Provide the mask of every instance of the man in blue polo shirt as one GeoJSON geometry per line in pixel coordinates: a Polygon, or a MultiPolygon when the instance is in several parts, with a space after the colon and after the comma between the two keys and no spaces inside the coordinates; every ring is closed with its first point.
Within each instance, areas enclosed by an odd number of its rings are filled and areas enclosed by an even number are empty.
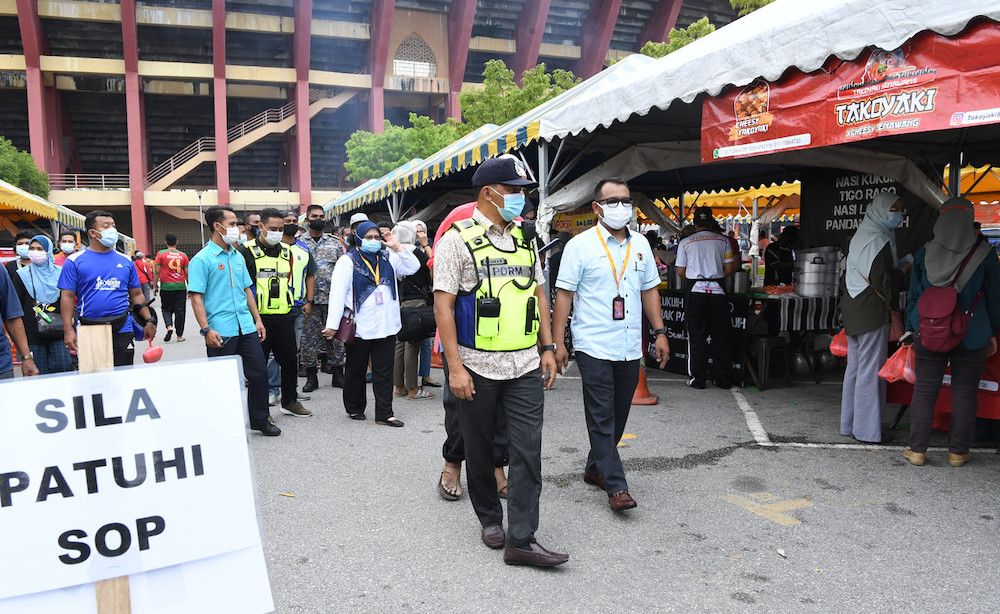
{"type": "Polygon", "coordinates": [[[128,257],[114,249],[119,238],[113,215],[107,211],[95,210],[86,215],[85,226],[89,240],[88,247],[69,256],[64,263],[57,285],[61,290],[60,309],[64,324],[64,339],[67,349],[77,351],[77,336],[73,326],[74,307],[78,311],[80,323],[86,325],[111,324],[113,331],[114,366],[132,365],[134,358],[134,333],[129,317],[130,302],[141,307],[138,314],[144,321],[143,337],[149,339],[155,338],[156,328],[145,300],[135,267],[128,257]]]}
{"type": "Polygon", "coordinates": [[[205,213],[205,222],[213,231],[212,238],[198,254],[190,260],[188,288],[194,313],[205,341],[208,357],[238,355],[242,358],[244,374],[248,382],[248,410],[251,428],[269,436],[281,435],[280,429],[269,422],[267,402],[267,374],[261,342],[266,334],[251,289],[252,283],[243,257],[236,248],[240,238],[237,216],[230,207],[216,207],[209,208],[205,213]]]}
{"type": "Polygon", "coordinates": [[[573,308],[572,338],[583,387],[584,405],[591,449],[583,475],[584,481],[604,489],[613,510],[620,511],[637,507],[629,492],[617,445],[623,434],[638,380],[642,350],[642,313],[654,328],[656,358],[663,369],[669,356],[669,347],[663,323],[658,288],[660,280],[649,243],[643,236],[627,227],[632,218],[632,199],[626,182],[618,177],[600,181],[595,191],[592,207],[599,220],[597,225],[570,240],[564,248],[556,284],[557,294],[553,320],[557,363],[564,368],[568,363],[568,353],[564,343],[564,335],[571,304],[573,308]]]}

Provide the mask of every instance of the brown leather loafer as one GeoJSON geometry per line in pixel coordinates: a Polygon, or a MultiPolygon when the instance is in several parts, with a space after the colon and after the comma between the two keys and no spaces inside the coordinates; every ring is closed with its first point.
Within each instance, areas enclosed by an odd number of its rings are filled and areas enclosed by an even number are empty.
{"type": "Polygon", "coordinates": [[[553,567],[564,563],[569,560],[569,556],[565,554],[552,552],[547,550],[534,541],[528,545],[531,550],[525,550],[519,547],[506,546],[504,553],[504,562],[509,565],[528,565],[540,567],[553,567]]]}
{"type": "Polygon", "coordinates": [[[610,506],[616,511],[621,511],[637,507],[637,503],[630,495],[627,491],[622,490],[613,494],[609,498],[610,506]]]}
{"type": "Polygon", "coordinates": [[[962,466],[971,459],[971,452],[967,452],[964,454],[957,454],[949,453],[948,456],[949,460],[949,464],[953,467],[960,467],[962,466]]]}
{"type": "Polygon", "coordinates": [[[505,543],[505,531],[501,525],[490,525],[482,528],[481,535],[482,542],[492,549],[498,549],[504,547],[505,543]]]}
{"type": "Polygon", "coordinates": [[[908,448],[903,451],[904,456],[912,465],[920,466],[924,465],[926,453],[919,453],[915,452],[908,448]]]}
{"type": "Polygon", "coordinates": [[[584,471],[583,475],[583,479],[585,483],[597,486],[601,488],[602,490],[606,488],[605,483],[603,478],[600,474],[590,473],[584,471]]]}

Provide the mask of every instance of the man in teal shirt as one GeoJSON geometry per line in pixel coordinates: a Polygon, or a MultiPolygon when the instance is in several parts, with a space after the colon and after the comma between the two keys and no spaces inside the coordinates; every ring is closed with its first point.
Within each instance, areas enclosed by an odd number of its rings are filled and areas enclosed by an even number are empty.
{"type": "Polygon", "coordinates": [[[251,428],[269,436],[280,436],[280,429],[269,422],[267,402],[267,374],[261,342],[266,335],[251,288],[252,283],[243,257],[235,247],[239,242],[238,218],[230,207],[212,207],[205,212],[205,222],[213,231],[211,241],[190,261],[188,288],[194,313],[205,341],[208,357],[239,355],[243,362],[244,374],[248,382],[248,410],[251,428]]]}

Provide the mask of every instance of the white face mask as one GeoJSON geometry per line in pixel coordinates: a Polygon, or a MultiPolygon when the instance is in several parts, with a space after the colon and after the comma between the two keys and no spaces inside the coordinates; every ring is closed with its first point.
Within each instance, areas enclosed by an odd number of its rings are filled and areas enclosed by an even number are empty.
{"type": "Polygon", "coordinates": [[[272,246],[277,245],[281,241],[283,234],[282,230],[275,231],[267,230],[264,238],[265,242],[272,246]]]}
{"type": "Polygon", "coordinates": [[[610,228],[614,230],[619,230],[625,227],[632,219],[632,206],[621,205],[612,208],[602,204],[603,219],[604,223],[610,228]]]}
{"type": "Polygon", "coordinates": [[[68,254],[75,251],[75,243],[70,243],[61,243],[60,248],[63,252],[68,254]]]}
{"type": "Polygon", "coordinates": [[[235,226],[231,227],[227,227],[223,228],[222,237],[225,243],[229,245],[233,245],[239,242],[240,235],[239,234],[239,228],[235,226]]]}

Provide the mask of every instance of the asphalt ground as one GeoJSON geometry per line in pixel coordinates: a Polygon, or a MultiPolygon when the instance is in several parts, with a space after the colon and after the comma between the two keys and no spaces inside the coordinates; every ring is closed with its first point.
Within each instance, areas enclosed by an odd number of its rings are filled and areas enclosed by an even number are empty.
{"type": "MultiPolygon", "coordinates": [[[[589,612],[620,609],[643,612],[754,612],[769,609],[790,612],[995,612],[1000,601],[997,587],[1000,461],[994,442],[982,441],[965,467],[949,467],[945,450],[930,451],[925,467],[912,467],[900,454],[908,438],[906,418],[894,433],[896,446],[864,446],[839,435],[840,373],[826,374],[824,384],[798,382],[791,388],[698,391],[685,386],[681,377],[650,370],[649,389],[660,398],[656,406],[634,406],[620,450],[637,508],[621,515],[610,510],[605,493],[581,480],[588,447],[579,375],[573,365],[545,395],[540,544],[571,555],[568,564],[549,570],[505,566],[500,552],[483,546],[468,494],[453,503],[441,499],[435,488],[442,465],[443,415],[439,388],[435,400],[395,400],[394,411],[407,425],[397,429],[349,420],[328,374],[306,404],[315,414],[305,419],[271,411],[283,434],[276,438],[250,434],[271,586],[277,612],[589,612]]],[[[165,361],[204,357],[204,344],[189,313],[187,342],[164,343],[165,361]]],[[[889,423],[899,406],[889,405],[883,422],[889,423]]],[[[947,435],[938,433],[931,445],[945,445],[947,435]]]]}

